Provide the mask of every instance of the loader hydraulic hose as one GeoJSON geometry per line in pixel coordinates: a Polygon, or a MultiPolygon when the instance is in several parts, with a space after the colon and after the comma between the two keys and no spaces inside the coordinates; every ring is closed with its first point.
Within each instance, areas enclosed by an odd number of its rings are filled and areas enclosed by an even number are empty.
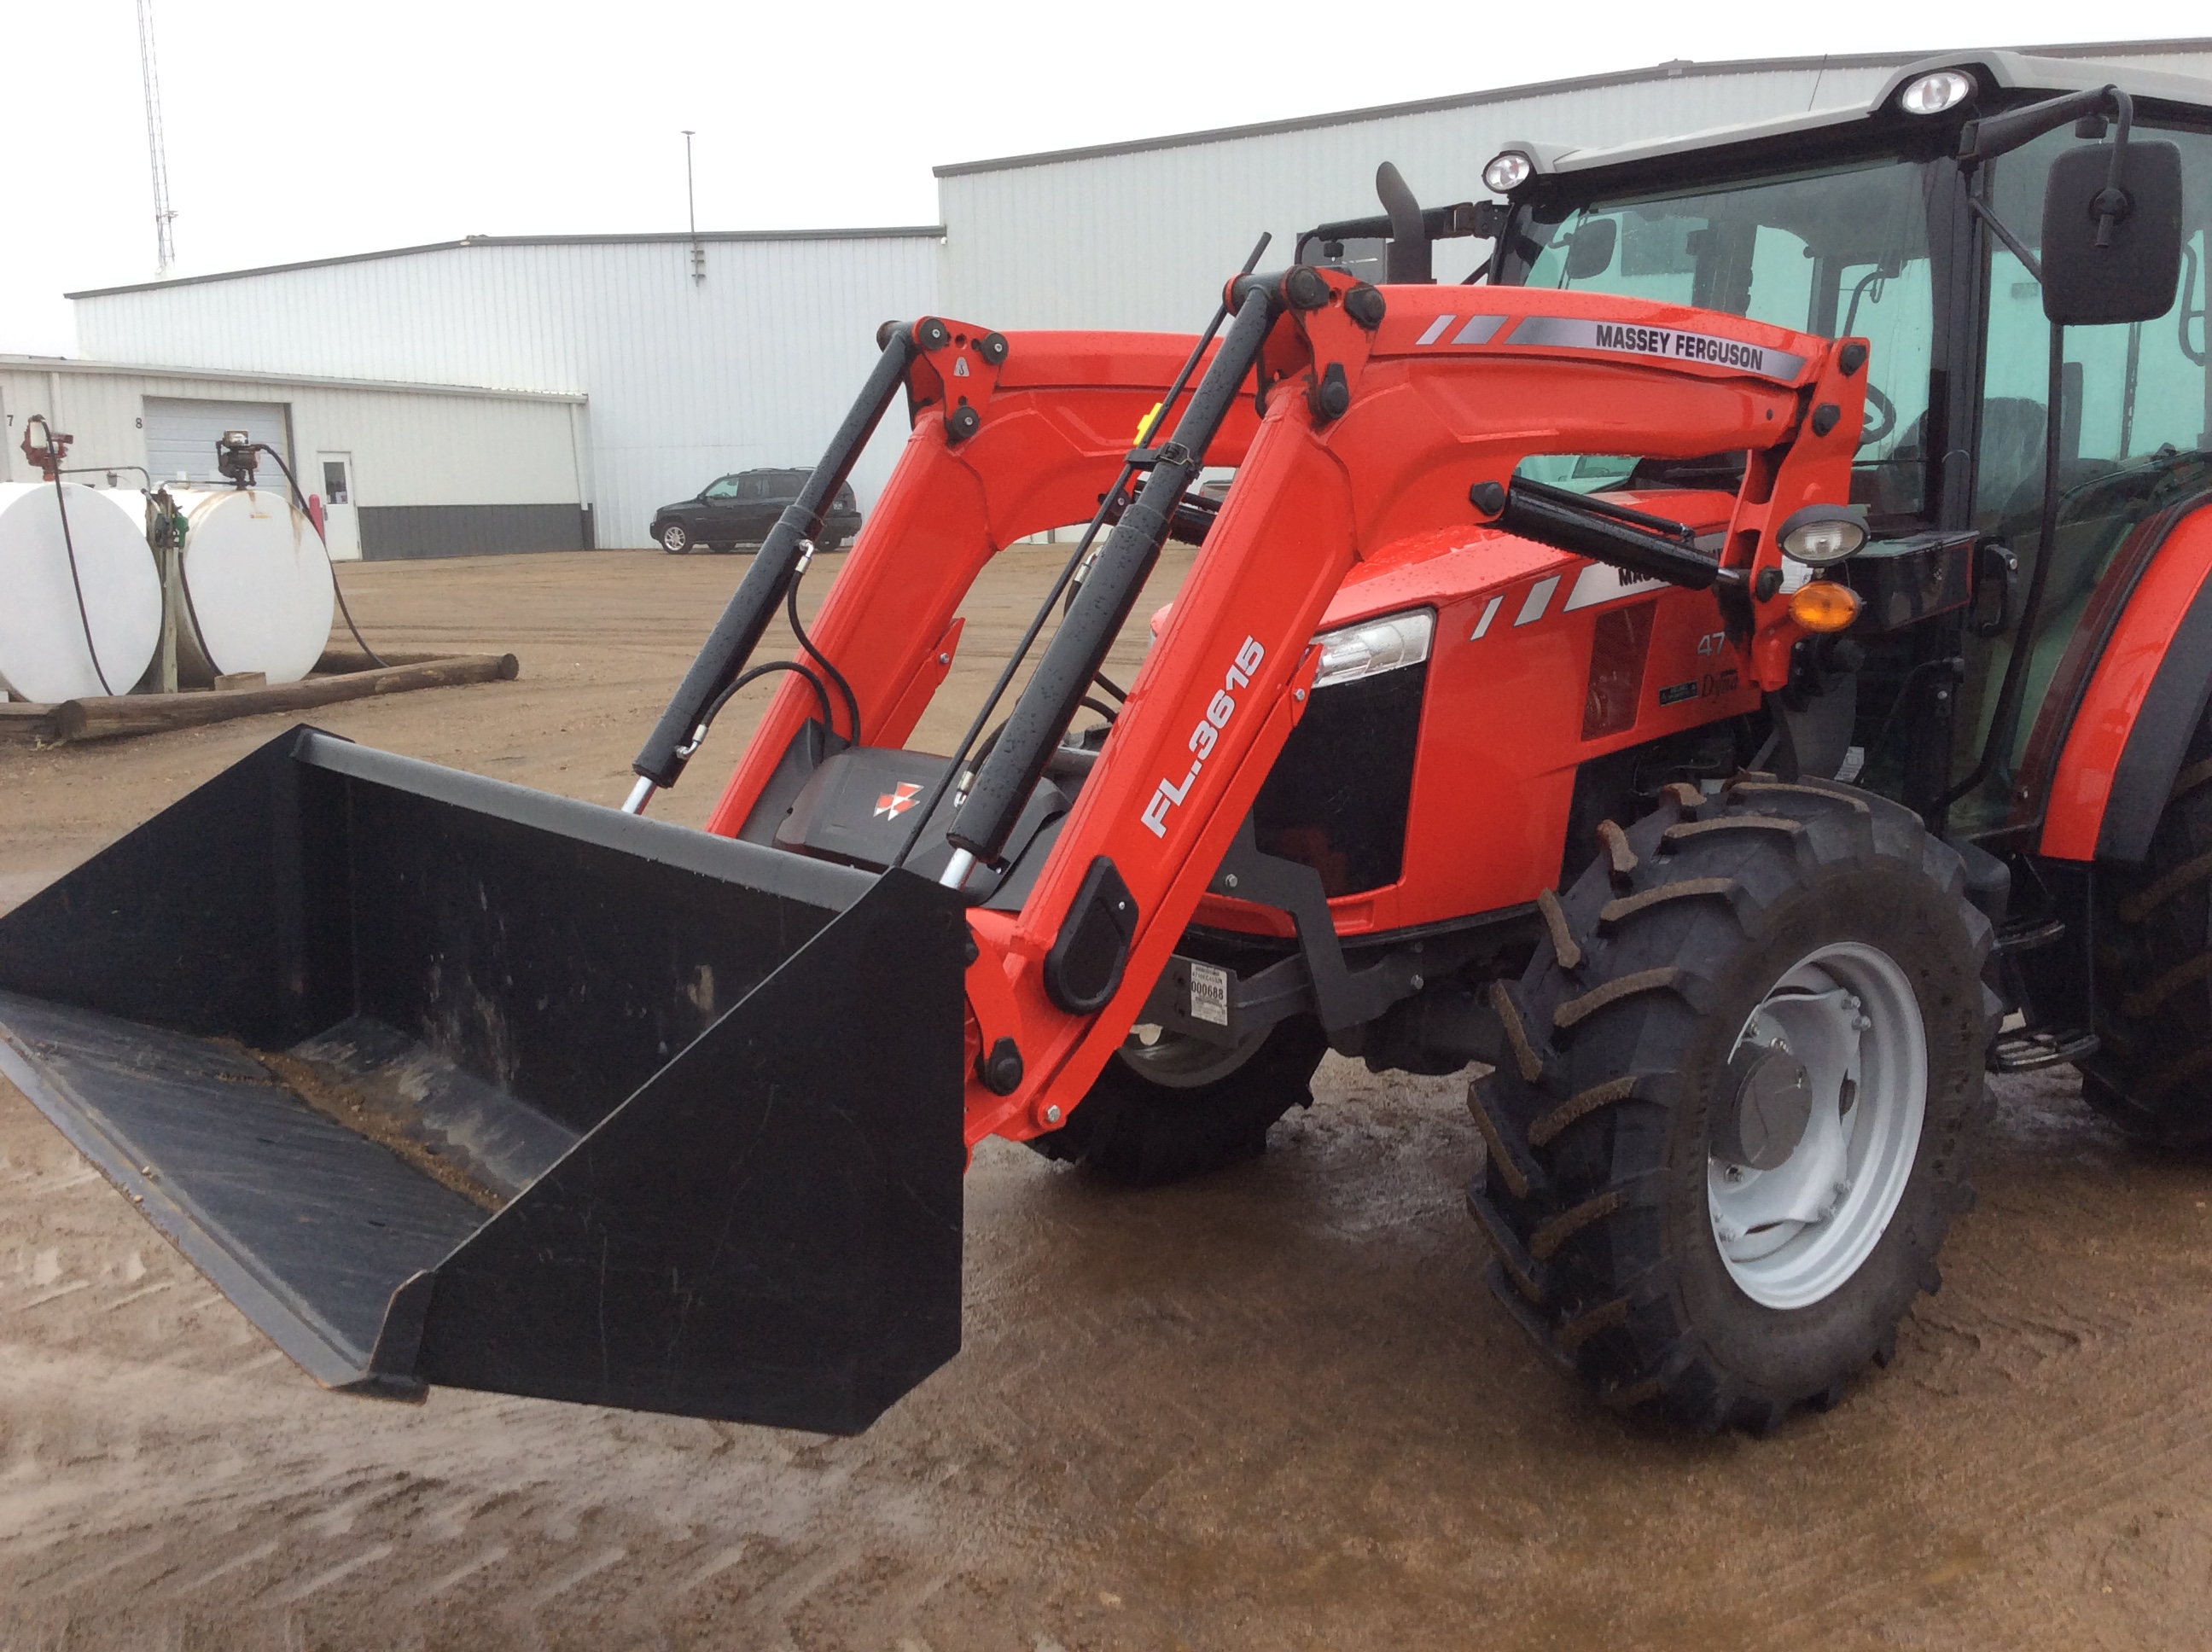
{"type": "Polygon", "coordinates": [[[1176,507],[1203,467],[1206,453],[1257,359],[1274,315],[1273,284],[1246,278],[1233,325],[1200,382],[1171,440],[1163,445],[1144,484],[1115,526],[962,805],[947,836],[955,848],[988,864],[994,862],[1109,652],[1164,545],[1176,507]]]}
{"type": "Polygon", "coordinates": [[[678,780],[717,698],[742,671],[785,597],[804,547],[820,533],[823,516],[905,379],[917,352],[911,325],[904,323],[891,331],[877,365],[799,495],[780,517],[631,767],[643,783],[631,795],[639,809],[652,789],[670,787],[678,780]]]}

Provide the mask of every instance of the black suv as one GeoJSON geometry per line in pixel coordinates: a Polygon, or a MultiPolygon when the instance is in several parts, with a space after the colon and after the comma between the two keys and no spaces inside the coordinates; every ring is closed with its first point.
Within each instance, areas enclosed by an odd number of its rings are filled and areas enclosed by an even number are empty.
{"type": "MultiPolygon", "coordinates": [[[[810,470],[758,469],[721,477],[693,499],[660,507],[654,514],[650,535],[668,554],[758,546],[812,473],[810,470]]],[[[862,519],[850,484],[841,485],[825,520],[817,546],[824,550],[842,545],[859,531],[862,519]]]]}

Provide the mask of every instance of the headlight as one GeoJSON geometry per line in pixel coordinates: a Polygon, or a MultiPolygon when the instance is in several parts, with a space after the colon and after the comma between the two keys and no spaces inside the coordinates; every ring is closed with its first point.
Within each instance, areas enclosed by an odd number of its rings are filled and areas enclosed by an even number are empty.
{"type": "Polygon", "coordinates": [[[1812,568],[1825,568],[1840,562],[1861,550],[1868,541],[1868,530],[1862,518],[1851,508],[1815,505],[1797,511],[1784,521],[1778,536],[1782,553],[1812,568]]]}
{"type": "Polygon", "coordinates": [[[1435,623],[1434,610],[1421,609],[1367,622],[1326,633],[1313,639],[1322,653],[1313,685],[1316,689],[1364,678],[1425,662],[1429,656],[1435,623]]]}
{"type": "Polygon", "coordinates": [[[1972,76],[1959,70],[1942,70],[1922,76],[1907,85],[1899,98],[1900,107],[1907,113],[1923,116],[1937,114],[1956,106],[1972,94],[1976,85],[1972,76]]]}
{"type": "Polygon", "coordinates": [[[1527,181],[1533,173],[1533,162],[1526,154],[1516,150],[1507,150],[1499,154],[1487,163],[1481,175],[1485,186],[1496,195],[1506,195],[1527,181]]]}

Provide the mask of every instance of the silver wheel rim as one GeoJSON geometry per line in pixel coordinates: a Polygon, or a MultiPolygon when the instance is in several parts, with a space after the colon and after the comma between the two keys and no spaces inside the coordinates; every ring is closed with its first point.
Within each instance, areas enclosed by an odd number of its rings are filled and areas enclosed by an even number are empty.
{"type": "Polygon", "coordinates": [[[664,531],[662,540],[665,549],[671,551],[681,551],[688,544],[688,537],[684,530],[679,527],[672,526],[664,531]]]}
{"type": "Polygon", "coordinates": [[[1861,943],[1846,941],[1817,949],[1782,977],[1746,1022],[1735,1046],[1778,1043],[1806,1066],[1814,1105],[1803,1135],[1785,1161],[1765,1172],[1708,1158],[1708,1207],[1715,1241],[1732,1280],[1753,1301],[1780,1310],[1805,1308],[1832,1294],[1854,1275],[1877,1246],[1903,1195],[1918,1152],[1927,1097],[1927,1040],[1924,1023],[1908,975],[1886,952],[1861,943]]]}
{"type": "Polygon", "coordinates": [[[1134,1028],[1118,1052],[1120,1059],[1150,1082],[1171,1089],[1197,1088],[1224,1078],[1243,1066],[1265,1042],[1271,1029],[1263,1027],[1233,1048],[1146,1023],[1134,1028]]]}

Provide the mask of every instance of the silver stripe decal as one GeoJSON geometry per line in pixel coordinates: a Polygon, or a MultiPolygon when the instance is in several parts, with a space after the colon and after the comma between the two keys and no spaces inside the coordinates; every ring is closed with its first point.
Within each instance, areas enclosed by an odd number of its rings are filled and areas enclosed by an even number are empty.
{"type": "Polygon", "coordinates": [[[1636,325],[1583,319],[1535,316],[1523,319],[1507,341],[1510,344],[1549,346],[1596,350],[1673,362],[1695,362],[1714,365],[1785,383],[1795,383],[1807,367],[1807,357],[1730,338],[1656,326],[1636,325]]]}
{"type": "Polygon", "coordinates": [[[1445,313],[1436,319],[1416,342],[1417,345],[1424,346],[1434,344],[1443,337],[1456,317],[1455,313],[1445,313]]]}
{"type": "Polygon", "coordinates": [[[1451,341],[1454,345],[1480,344],[1488,343],[1505,323],[1507,318],[1501,315],[1486,315],[1478,314],[1470,317],[1465,325],[1451,341]]]}
{"type": "Polygon", "coordinates": [[[1503,599],[1501,595],[1494,595],[1490,598],[1471,636],[1470,641],[1479,641],[1486,635],[1500,607],[1503,599]]]}
{"type": "Polygon", "coordinates": [[[1516,627],[1528,624],[1542,617],[1552,597],[1560,582],[1560,575],[1553,575],[1538,581],[1532,588],[1515,623],[1516,627]]]}

